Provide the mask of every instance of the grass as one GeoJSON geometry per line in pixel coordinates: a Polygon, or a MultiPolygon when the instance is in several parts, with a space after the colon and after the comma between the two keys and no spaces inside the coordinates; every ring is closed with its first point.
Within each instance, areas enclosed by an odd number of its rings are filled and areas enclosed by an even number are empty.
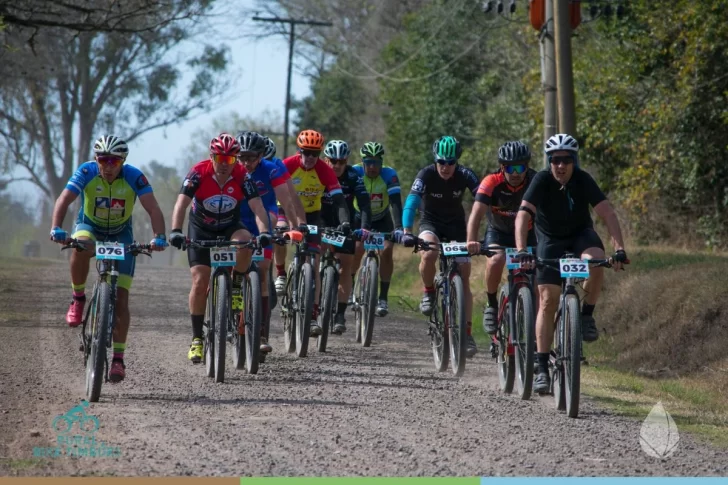
{"type": "Polygon", "coordinates": [[[43,460],[37,459],[20,459],[0,458],[0,463],[8,466],[11,471],[19,471],[31,469],[41,465],[43,460]]]}

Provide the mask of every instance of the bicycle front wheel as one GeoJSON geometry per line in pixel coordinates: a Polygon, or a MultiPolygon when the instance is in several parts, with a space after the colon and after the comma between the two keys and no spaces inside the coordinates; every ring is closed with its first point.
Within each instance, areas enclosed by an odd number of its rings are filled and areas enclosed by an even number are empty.
{"type": "Polygon", "coordinates": [[[248,274],[246,279],[243,298],[244,304],[244,308],[242,314],[245,320],[244,324],[245,342],[245,367],[248,373],[253,374],[257,374],[260,360],[260,343],[262,319],[262,303],[260,277],[257,270],[252,270],[248,274]]]}
{"type": "Polygon", "coordinates": [[[365,268],[363,265],[356,271],[354,286],[352,290],[354,297],[354,302],[353,307],[355,322],[355,341],[359,344],[362,340],[362,333],[363,321],[362,323],[363,316],[362,309],[364,297],[363,291],[362,291],[365,286],[363,280],[365,273],[365,268]]]}
{"type": "Polygon", "coordinates": [[[324,270],[322,278],[322,294],[320,312],[320,318],[321,334],[318,338],[317,343],[317,350],[324,353],[326,349],[329,331],[332,325],[337,303],[337,286],[336,269],[332,266],[327,266],[324,270]]]}
{"type": "Polygon", "coordinates": [[[110,319],[113,312],[111,306],[111,290],[110,286],[107,282],[101,281],[98,287],[97,301],[93,305],[93,312],[91,316],[92,324],[91,331],[90,352],[86,364],[86,394],[89,402],[98,402],[100,396],[102,384],[105,376],[106,358],[106,340],[110,323],[110,319]]]}
{"type": "Polygon", "coordinates": [[[501,319],[498,323],[498,330],[495,338],[497,343],[497,358],[499,381],[500,388],[505,393],[510,394],[513,389],[515,377],[515,361],[511,344],[510,305],[511,305],[508,285],[503,285],[500,290],[499,303],[499,315],[501,319]]]}
{"type": "Polygon", "coordinates": [[[564,330],[565,344],[565,348],[568,353],[564,362],[564,369],[566,408],[567,415],[572,418],[578,417],[580,398],[580,379],[581,357],[581,343],[582,339],[581,324],[581,313],[579,307],[579,300],[576,295],[571,294],[566,296],[566,314],[565,321],[567,326],[564,330]]]}
{"type": "Polygon", "coordinates": [[[375,311],[377,303],[378,277],[378,264],[375,258],[368,258],[368,262],[365,268],[365,274],[363,296],[362,320],[361,339],[363,347],[369,347],[372,340],[375,316],[375,311]]]}
{"type": "MultiPolygon", "coordinates": [[[[292,263],[288,271],[285,291],[282,297],[281,306],[281,315],[284,327],[284,348],[289,353],[295,352],[296,348],[296,339],[295,335],[296,323],[296,317],[294,309],[295,304],[293,296],[294,284],[294,277],[295,273],[292,263]]],[[[298,292],[302,291],[299,287],[298,292]]]]}
{"type": "Polygon", "coordinates": [[[518,288],[515,312],[516,321],[514,326],[516,335],[514,336],[515,348],[515,357],[518,379],[518,391],[521,399],[526,400],[531,397],[534,372],[535,358],[535,321],[533,300],[530,288],[526,286],[522,286],[518,288]]]}
{"type": "Polygon", "coordinates": [[[450,287],[450,292],[448,304],[446,311],[449,315],[448,322],[448,329],[450,345],[450,360],[453,374],[458,378],[463,375],[465,369],[466,355],[466,335],[467,325],[465,315],[465,302],[463,285],[462,280],[460,275],[456,274],[451,278],[450,287]]]}
{"type": "Polygon", "coordinates": [[[300,275],[298,293],[299,298],[298,311],[296,315],[296,355],[304,358],[307,354],[310,335],[310,326],[313,312],[315,283],[313,269],[310,263],[307,262],[302,265],[300,275]]]}
{"type": "Polygon", "coordinates": [[[438,372],[443,372],[447,370],[449,358],[449,333],[447,329],[447,320],[449,316],[444,304],[443,305],[442,286],[438,285],[436,289],[433,312],[430,318],[429,329],[435,366],[438,372]]]}
{"type": "Polygon", "coordinates": [[[226,344],[227,330],[230,313],[231,291],[228,285],[227,275],[221,272],[215,279],[216,292],[215,305],[215,321],[213,326],[214,356],[214,361],[215,373],[214,371],[215,382],[221,383],[224,382],[226,351],[226,344]]]}

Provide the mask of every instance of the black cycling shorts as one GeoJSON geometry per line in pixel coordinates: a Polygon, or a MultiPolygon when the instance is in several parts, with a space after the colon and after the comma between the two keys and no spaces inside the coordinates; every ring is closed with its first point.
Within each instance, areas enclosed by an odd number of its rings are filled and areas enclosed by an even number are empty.
{"type": "MultiPolygon", "coordinates": [[[[216,240],[219,236],[229,240],[235,232],[241,229],[246,229],[242,222],[238,222],[221,231],[210,231],[199,227],[191,223],[188,226],[188,238],[199,240],[216,240]]],[[[210,267],[210,248],[203,248],[187,247],[188,262],[190,267],[201,265],[210,267]]]]}
{"type": "MultiPolygon", "coordinates": [[[[493,246],[491,245],[502,246],[512,248],[516,248],[515,235],[500,231],[489,226],[485,235],[484,241],[487,246],[493,246]]],[[[527,241],[527,246],[536,247],[537,239],[533,230],[528,232],[527,241]]]]}
{"type": "MultiPolygon", "coordinates": [[[[537,229],[537,236],[538,240],[537,249],[537,257],[544,259],[558,259],[563,257],[566,252],[574,253],[578,259],[586,249],[596,247],[604,250],[603,244],[599,236],[593,228],[587,228],[568,239],[560,239],[550,238],[537,229]]],[[[561,285],[562,280],[560,271],[557,267],[546,266],[538,269],[536,277],[537,284],[548,284],[561,285]]]]}
{"type": "MultiPolygon", "coordinates": [[[[379,220],[375,221],[371,221],[371,227],[370,232],[381,233],[390,233],[394,231],[394,224],[390,214],[386,214],[388,215],[379,220]]],[[[361,228],[361,222],[360,213],[357,213],[354,220],[356,228],[361,228]]]]}
{"type": "Polygon", "coordinates": [[[426,220],[421,220],[419,227],[419,234],[421,238],[423,232],[431,232],[438,238],[440,242],[467,242],[467,233],[465,223],[459,224],[454,223],[449,225],[439,224],[426,220]]]}

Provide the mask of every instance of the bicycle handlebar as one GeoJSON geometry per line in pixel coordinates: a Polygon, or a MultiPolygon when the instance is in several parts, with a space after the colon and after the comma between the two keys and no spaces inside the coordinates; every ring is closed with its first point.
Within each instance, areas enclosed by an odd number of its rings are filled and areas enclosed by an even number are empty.
{"type": "MultiPolygon", "coordinates": [[[[90,250],[95,245],[95,241],[87,240],[81,240],[73,238],[70,238],[65,245],[61,247],[61,250],[72,249],[76,249],[77,251],[90,250]]],[[[135,256],[142,254],[151,257],[151,244],[142,244],[136,242],[126,245],[124,249],[125,253],[131,253],[135,256]]]]}

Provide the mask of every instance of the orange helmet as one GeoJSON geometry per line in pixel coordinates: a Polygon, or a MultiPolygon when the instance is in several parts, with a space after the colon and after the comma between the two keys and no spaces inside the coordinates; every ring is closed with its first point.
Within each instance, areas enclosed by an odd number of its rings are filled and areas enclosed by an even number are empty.
{"type": "Polygon", "coordinates": [[[312,130],[304,130],[298,135],[297,140],[297,145],[300,149],[309,150],[315,150],[322,151],[324,144],[324,137],[319,132],[312,130]]]}

